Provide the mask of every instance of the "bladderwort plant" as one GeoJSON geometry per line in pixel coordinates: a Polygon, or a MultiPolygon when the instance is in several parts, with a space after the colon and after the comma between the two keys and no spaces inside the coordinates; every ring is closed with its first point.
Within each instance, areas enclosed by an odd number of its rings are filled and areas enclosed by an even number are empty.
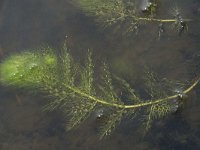
{"type": "Polygon", "coordinates": [[[178,33],[180,35],[185,31],[188,29],[187,22],[191,21],[191,19],[187,19],[182,17],[182,15],[180,11],[176,6],[174,9],[171,18],[164,19],[160,18],[157,18],[157,11],[159,7],[159,3],[163,2],[159,0],[72,0],[72,3],[76,6],[83,10],[83,11],[86,15],[94,17],[94,18],[103,28],[107,28],[109,27],[115,30],[116,31],[123,32],[123,34],[138,33],[139,29],[142,24],[152,23],[157,24],[158,28],[158,37],[160,38],[161,34],[164,32],[165,28],[165,24],[171,24],[171,25],[178,33]]]}
{"type": "Polygon", "coordinates": [[[62,112],[64,116],[68,116],[69,119],[66,124],[66,129],[69,130],[79,125],[83,122],[90,116],[96,112],[96,119],[100,121],[99,127],[100,139],[110,134],[120,122],[123,118],[128,117],[132,118],[141,115],[143,119],[141,124],[145,125],[145,131],[149,130],[154,120],[161,118],[177,111],[185,101],[186,95],[193,90],[200,81],[200,77],[198,77],[190,84],[179,86],[184,89],[174,92],[174,87],[177,87],[177,82],[165,79],[159,79],[154,73],[147,69],[144,81],[144,91],[149,99],[145,98],[125,80],[117,76],[110,73],[106,64],[102,64],[101,79],[99,82],[94,75],[94,65],[92,61],[92,55],[89,50],[84,66],[75,61],[70,54],[65,43],[60,55],[56,54],[54,49],[48,47],[12,55],[3,61],[0,65],[0,74],[1,72],[0,80],[2,85],[32,90],[33,89],[45,93],[51,97],[44,109],[50,111],[58,110],[62,112]]]}

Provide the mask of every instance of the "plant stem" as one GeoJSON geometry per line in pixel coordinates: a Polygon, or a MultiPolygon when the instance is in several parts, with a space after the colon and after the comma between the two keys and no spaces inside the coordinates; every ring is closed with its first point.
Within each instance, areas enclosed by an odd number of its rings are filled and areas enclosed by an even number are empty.
{"type": "MultiPolygon", "coordinates": [[[[158,22],[163,23],[175,22],[178,20],[176,19],[160,19],[149,17],[150,18],[144,17],[139,17],[135,15],[131,15],[122,13],[120,13],[120,17],[119,17],[114,20],[121,20],[123,18],[130,18],[128,17],[135,19],[133,20],[144,21],[158,22]]],[[[181,21],[187,22],[192,21],[192,19],[184,19],[181,21]]]]}
{"type": "MultiPolygon", "coordinates": [[[[149,18],[144,18],[140,17],[136,19],[139,19],[137,20],[150,21],[159,22],[164,23],[171,22],[175,22],[178,20],[174,19],[163,19],[149,18]]],[[[188,22],[189,21],[193,21],[190,19],[184,19],[182,20],[188,22]]]]}
{"type": "MultiPolygon", "coordinates": [[[[176,95],[169,96],[165,98],[153,100],[147,100],[147,102],[143,102],[138,104],[130,105],[125,105],[114,103],[107,102],[106,100],[98,98],[94,96],[92,96],[84,92],[83,92],[77,88],[64,84],[64,86],[71,90],[72,91],[90,100],[92,100],[98,102],[98,103],[110,106],[119,108],[130,109],[146,106],[156,104],[167,100],[171,100],[176,98],[180,95],[178,94],[174,94],[176,95]]],[[[186,94],[190,92],[200,81],[200,76],[190,87],[183,91],[183,94],[186,94]]]]}

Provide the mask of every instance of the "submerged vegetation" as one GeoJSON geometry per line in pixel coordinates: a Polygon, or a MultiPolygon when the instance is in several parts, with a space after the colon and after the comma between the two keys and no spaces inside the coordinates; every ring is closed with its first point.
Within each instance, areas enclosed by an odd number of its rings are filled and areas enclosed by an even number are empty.
{"type": "Polygon", "coordinates": [[[182,17],[182,15],[180,11],[177,7],[173,10],[171,18],[164,19],[160,18],[157,18],[158,10],[160,1],[158,0],[72,0],[74,4],[74,5],[79,7],[84,11],[86,15],[94,17],[94,18],[101,26],[106,27],[110,27],[115,30],[119,30],[125,34],[135,33],[137,34],[141,25],[143,24],[150,23],[156,23],[158,27],[158,36],[160,37],[162,32],[164,32],[165,28],[165,24],[172,24],[172,25],[177,31],[180,34],[186,30],[187,30],[187,22],[192,20],[191,19],[187,19],[182,17]]]}
{"type": "Polygon", "coordinates": [[[79,64],[73,60],[65,43],[60,55],[53,53],[56,51],[48,47],[33,51],[13,55],[6,59],[0,66],[1,78],[0,80],[2,84],[20,88],[35,89],[48,94],[51,98],[50,102],[43,108],[49,111],[58,110],[62,111],[63,115],[70,118],[66,125],[67,131],[79,125],[89,117],[92,113],[96,113],[96,119],[101,122],[99,129],[100,131],[100,138],[110,134],[117,124],[125,117],[134,117],[140,115],[144,118],[142,123],[145,124],[146,131],[150,128],[154,120],[165,116],[178,110],[184,102],[185,95],[189,93],[199,82],[200,78],[196,79],[191,85],[187,85],[184,90],[178,92],[173,90],[177,83],[166,79],[159,79],[154,73],[147,69],[146,69],[144,81],[145,85],[144,89],[146,94],[149,99],[146,99],[126,81],[117,76],[111,74],[106,64],[102,64],[101,81],[96,81],[96,77],[94,75],[94,65],[92,61],[92,55],[90,51],[89,52],[84,66],[79,64]],[[117,84],[113,84],[114,81],[117,84]]]}
{"type": "MultiPolygon", "coordinates": [[[[148,69],[145,69],[143,81],[143,85],[138,89],[143,89],[142,92],[135,88],[125,80],[111,73],[108,66],[104,63],[98,77],[94,75],[94,65],[92,59],[92,54],[89,50],[84,65],[74,60],[70,54],[67,46],[65,43],[60,53],[49,47],[45,47],[39,49],[12,55],[3,61],[0,65],[0,81],[2,85],[32,90],[33,89],[47,94],[51,98],[47,104],[43,109],[49,111],[59,110],[69,119],[66,124],[66,129],[69,130],[79,125],[93,114],[96,114],[96,121],[100,122],[99,127],[100,138],[110,135],[123,118],[133,118],[137,116],[143,118],[141,122],[145,129],[145,132],[149,130],[155,120],[165,117],[169,114],[177,112],[182,107],[185,102],[187,94],[193,90],[200,81],[200,77],[198,77],[189,84],[181,84],[174,81],[157,77],[155,73],[148,69]],[[173,90],[178,87],[183,90],[173,90]]],[[[141,25],[145,23],[155,23],[158,27],[158,36],[160,37],[164,29],[165,24],[172,24],[175,29],[181,34],[187,29],[187,22],[191,20],[183,18],[179,10],[175,9],[171,19],[163,19],[157,18],[157,13],[160,1],[158,0],[72,0],[74,4],[84,11],[86,15],[94,17],[97,22],[104,27],[110,27],[115,30],[119,30],[126,34],[133,32],[137,34],[141,25]]]]}

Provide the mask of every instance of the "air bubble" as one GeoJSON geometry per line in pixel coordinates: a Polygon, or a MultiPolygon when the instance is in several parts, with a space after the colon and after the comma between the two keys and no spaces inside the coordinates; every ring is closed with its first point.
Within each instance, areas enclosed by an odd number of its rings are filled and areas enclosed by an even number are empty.
{"type": "Polygon", "coordinates": [[[13,73],[12,76],[16,76],[16,73],[13,73]]]}
{"type": "Polygon", "coordinates": [[[30,71],[31,70],[39,65],[36,63],[31,63],[29,66],[30,71]]]}
{"type": "Polygon", "coordinates": [[[175,89],[174,88],[174,92],[177,94],[179,94],[183,93],[183,89],[179,87],[175,89]]]}
{"type": "Polygon", "coordinates": [[[142,0],[140,4],[140,10],[145,13],[146,12],[148,12],[150,8],[151,6],[152,8],[152,3],[148,0],[142,0]]]}
{"type": "Polygon", "coordinates": [[[171,106],[172,104],[171,111],[173,112],[177,112],[177,111],[179,108],[179,100],[177,99],[173,99],[171,103],[172,103],[171,106]]]}
{"type": "Polygon", "coordinates": [[[174,91],[178,96],[179,99],[182,100],[186,98],[187,96],[184,92],[183,94],[183,89],[179,88],[175,89],[174,91]]]}
{"type": "Polygon", "coordinates": [[[103,117],[104,115],[104,109],[102,108],[100,109],[98,109],[95,113],[96,120],[97,119],[99,119],[103,117]]]}

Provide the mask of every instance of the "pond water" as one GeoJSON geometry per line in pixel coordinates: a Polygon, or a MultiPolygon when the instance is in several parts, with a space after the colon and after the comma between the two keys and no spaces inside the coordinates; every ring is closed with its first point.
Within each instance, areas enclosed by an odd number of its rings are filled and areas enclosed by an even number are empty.
{"type": "MultiPolygon", "coordinates": [[[[147,23],[141,27],[138,34],[128,37],[115,34],[108,30],[103,30],[94,22],[93,18],[85,16],[79,9],[71,4],[69,0],[0,0],[0,58],[2,62],[8,56],[18,52],[22,52],[26,50],[37,48],[43,45],[49,45],[57,49],[61,48],[67,36],[67,42],[73,56],[76,60],[81,62],[87,54],[88,49],[92,49],[95,65],[95,70],[104,60],[109,65],[111,72],[124,78],[132,84],[140,84],[140,81],[136,82],[141,76],[145,65],[149,66],[159,75],[163,78],[185,81],[191,80],[195,77],[200,75],[200,19],[200,0],[179,0],[173,1],[163,0],[160,5],[160,17],[167,18],[172,11],[175,4],[181,8],[183,15],[193,20],[188,25],[189,28],[187,32],[180,36],[168,27],[162,37],[158,39],[157,25],[147,23]]],[[[44,105],[46,100],[41,94],[33,93],[8,87],[0,86],[0,149],[3,150],[91,150],[130,150],[134,149],[141,150],[190,150],[188,149],[196,150],[200,149],[200,103],[199,99],[200,93],[200,86],[197,86],[188,96],[189,101],[185,109],[180,113],[171,115],[166,118],[156,122],[155,124],[145,137],[141,136],[142,128],[138,128],[136,120],[124,120],[110,136],[102,140],[98,140],[98,135],[95,129],[95,123],[90,119],[76,129],[66,132],[64,128],[64,121],[62,115],[58,112],[46,113],[41,110],[44,105]]]]}

